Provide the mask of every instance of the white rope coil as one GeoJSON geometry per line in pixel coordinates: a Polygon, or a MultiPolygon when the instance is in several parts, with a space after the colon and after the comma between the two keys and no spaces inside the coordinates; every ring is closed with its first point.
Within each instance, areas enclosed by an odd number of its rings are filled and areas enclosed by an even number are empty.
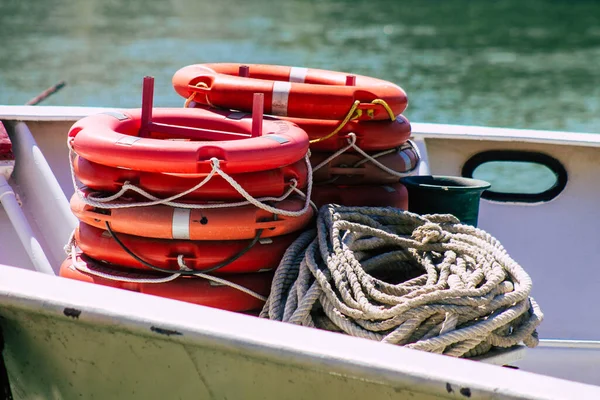
{"type": "Polygon", "coordinates": [[[535,329],[542,321],[543,316],[536,302],[529,296],[532,285],[530,277],[506,252],[500,243],[488,233],[474,227],[460,224],[453,215],[432,215],[422,216],[392,208],[349,207],[328,205],[321,208],[317,222],[317,229],[303,233],[289,248],[276,271],[270,295],[260,316],[275,320],[339,331],[352,335],[458,357],[469,357],[485,353],[493,346],[509,347],[521,342],[530,347],[536,346],[538,341],[535,329]]]}

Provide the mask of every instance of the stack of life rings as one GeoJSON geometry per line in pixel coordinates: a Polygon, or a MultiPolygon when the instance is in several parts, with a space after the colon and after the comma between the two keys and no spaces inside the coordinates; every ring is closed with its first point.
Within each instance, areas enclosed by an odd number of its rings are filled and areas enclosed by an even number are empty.
{"type": "Polygon", "coordinates": [[[250,112],[253,93],[262,93],[265,99],[264,112],[297,125],[306,131],[309,135],[314,186],[311,199],[317,207],[330,203],[352,206],[391,206],[404,209],[408,208],[408,194],[400,179],[416,171],[420,158],[416,147],[409,139],[411,128],[410,122],[401,114],[407,106],[407,94],[399,87],[389,82],[369,77],[315,69],[268,65],[249,65],[223,63],[191,65],[178,70],[172,78],[175,91],[186,99],[185,107],[233,109],[250,112]]]}
{"type": "Polygon", "coordinates": [[[222,110],[152,108],[153,79],[146,77],[144,83],[143,108],[89,116],[75,123],[69,131],[68,140],[75,192],[69,204],[80,222],[67,247],[68,256],[61,266],[60,276],[237,312],[255,312],[263,306],[270,289],[273,273],[288,247],[312,220],[315,213],[309,203],[311,177],[308,156],[309,140],[305,131],[292,123],[272,118],[222,110]]]}
{"type": "Polygon", "coordinates": [[[73,125],[68,136],[75,193],[71,200],[71,209],[80,221],[67,248],[69,255],[61,267],[60,276],[235,311],[245,312],[260,309],[269,293],[273,269],[277,267],[289,245],[313,222],[314,210],[329,202],[351,206],[390,206],[407,209],[408,195],[399,178],[415,171],[419,161],[418,151],[408,139],[411,133],[410,122],[401,114],[407,106],[407,96],[399,86],[379,79],[324,70],[267,65],[207,64],[184,67],[173,76],[174,89],[186,99],[184,109],[152,108],[153,80],[145,77],[142,108],[86,117],[73,125]]]}

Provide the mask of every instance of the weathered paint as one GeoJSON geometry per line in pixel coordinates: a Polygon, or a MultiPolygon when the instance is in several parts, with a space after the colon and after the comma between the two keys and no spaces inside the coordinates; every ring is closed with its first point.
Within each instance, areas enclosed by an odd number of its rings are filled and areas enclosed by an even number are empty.
{"type": "Polygon", "coordinates": [[[447,398],[510,399],[514,398],[531,399],[600,398],[600,388],[467,360],[457,359],[352,337],[193,305],[146,295],[73,281],[8,267],[1,267],[3,278],[0,282],[1,324],[6,340],[5,358],[15,398],[117,398],[140,399],[152,398],[273,399],[340,398],[347,399],[440,399],[447,398]],[[66,307],[82,311],[77,320],[63,314],[66,307]],[[182,335],[166,335],[150,328],[158,326],[182,335]]]}

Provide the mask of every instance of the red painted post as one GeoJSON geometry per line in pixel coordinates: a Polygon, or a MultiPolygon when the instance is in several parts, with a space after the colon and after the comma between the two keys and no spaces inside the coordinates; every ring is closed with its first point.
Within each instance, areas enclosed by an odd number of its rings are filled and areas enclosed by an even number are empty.
{"type": "Polygon", "coordinates": [[[346,78],[346,86],[355,86],[356,84],[356,76],[354,75],[347,75],[346,78]]]}
{"type": "Polygon", "coordinates": [[[252,118],[252,137],[257,137],[262,136],[263,121],[264,93],[254,93],[253,97],[252,118]]]}
{"type": "Polygon", "coordinates": [[[144,137],[148,136],[149,132],[150,125],[152,122],[153,96],[154,84],[154,78],[150,76],[145,76],[143,80],[142,104],[141,113],[141,124],[139,132],[139,137],[144,137]]]}
{"type": "Polygon", "coordinates": [[[243,65],[242,64],[239,68],[239,76],[242,77],[249,77],[249,66],[243,65]]]}

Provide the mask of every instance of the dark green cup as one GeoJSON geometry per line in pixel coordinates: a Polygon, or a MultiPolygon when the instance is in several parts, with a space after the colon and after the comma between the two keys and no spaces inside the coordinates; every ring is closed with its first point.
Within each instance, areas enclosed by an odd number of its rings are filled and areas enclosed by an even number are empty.
{"type": "Polygon", "coordinates": [[[479,210],[479,205],[481,194],[492,185],[485,181],[462,177],[421,175],[402,178],[401,182],[407,187],[409,198],[409,211],[419,214],[451,214],[457,217],[462,223],[477,226],[479,210]]]}

